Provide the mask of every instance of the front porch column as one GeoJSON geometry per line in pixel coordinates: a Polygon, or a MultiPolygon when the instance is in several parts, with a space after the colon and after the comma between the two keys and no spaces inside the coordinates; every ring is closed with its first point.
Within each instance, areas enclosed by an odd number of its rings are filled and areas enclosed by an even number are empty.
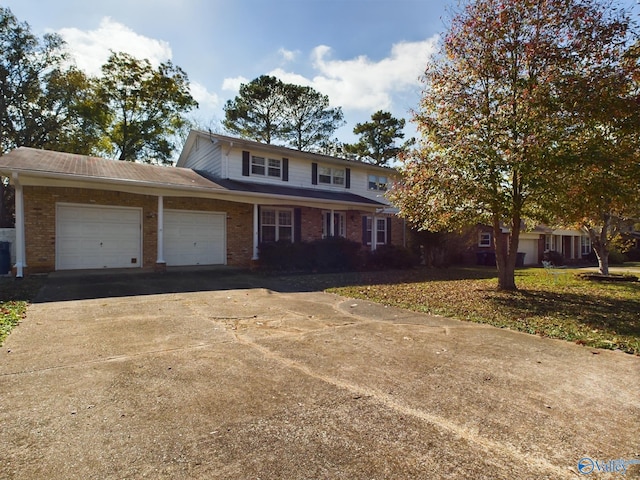
{"type": "Polygon", "coordinates": [[[254,204],[253,213],[253,251],[252,260],[258,260],[259,256],[258,254],[259,238],[259,208],[258,204],[254,204]]]}
{"type": "Polygon", "coordinates": [[[21,279],[24,275],[24,269],[26,265],[25,228],[24,207],[23,188],[21,184],[17,173],[13,173],[13,181],[15,189],[15,217],[16,239],[16,262],[15,266],[16,270],[16,277],[21,279]]]}
{"type": "Polygon", "coordinates": [[[335,235],[335,226],[334,211],[332,208],[330,211],[330,221],[329,232],[329,236],[334,237],[335,235]]]}
{"type": "Polygon", "coordinates": [[[164,255],[164,236],[163,232],[164,222],[163,215],[164,211],[163,204],[163,196],[158,196],[157,226],[157,264],[165,264],[164,255]]]}
{"type": "Polygon", "coordinates": [[[377,218],[374,213],[374,215],[372,215],[372,230],[371,247],[371,251],[375,251],[377,247],[377,218]]]}

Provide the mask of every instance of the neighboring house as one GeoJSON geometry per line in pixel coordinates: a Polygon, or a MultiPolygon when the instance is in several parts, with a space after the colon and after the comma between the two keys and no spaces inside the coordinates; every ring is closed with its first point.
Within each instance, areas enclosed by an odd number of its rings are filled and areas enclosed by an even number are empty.
{"type": "MultiPolygon", "coordinates": [[[[554,251],[560,253],[566,262],[570,263],[578,261],[587,256],[591,253],[591,241],[587,234],[578,230],[562,229],[554,229],[544,226],[538,226],[529,231],[524,230],[520,232],[518,252],[522,254],[523,265],[536,265],[540,264],[545,253],[554,251]]],[[[494,253],[493,231],[491,227],[480,225],[477,229],[477,243],[475,247],[478,263],[491,263],[488,256],[481,255],[494,253]]],[[[508,237],[510,229],[504,227],[501,232],[508,237]]]]}
{"type": "Polygon", "coordinates": [[[259,243],[274,241],[309,241],[328,236],[340,236],[363,243],[363,248],[375,249],[382,244],[404,245],[405,223],[397,217],[383,194],[395,171],[388,168],[198,131],[191,131],[176,167],[166,167],[119,161],[22,147],[0,157],[0,174],[8,176],[16,191],[16,274],[60,270],[110,268],[155,268],[162,271],[166,266],[217,265],[248,266],[259,257],[259,243]]]}

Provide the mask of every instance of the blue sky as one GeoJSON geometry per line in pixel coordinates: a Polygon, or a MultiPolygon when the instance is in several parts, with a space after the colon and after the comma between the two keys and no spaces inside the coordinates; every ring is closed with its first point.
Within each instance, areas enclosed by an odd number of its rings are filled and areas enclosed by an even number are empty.
{"type": "MultiPolygon", "coordinates": [[[[193,93],[201,108],[192,115],[201,126],[220,131],[224,102],[235,97],[239,86],[263,74],[275,75],[288,82],[311,86],[328,96],[333,106],[342,106],[347,124],[335,134],[341,141],[355,141],[352,131],[357,122],[367,121],[376,110],[387,110],[399,118],[411,119],[410,111],[418,106],[421,85],[419,79],[458,0],[125,0],[0,0],[2,6],[9,7],[16,17],[30,25],[33,33],[57,32],[64,38],[79,67],[96,75],[111,50],[127,52],[139,58],[149,58],[155,65],[169,59],[188,73],[193,93]]],[[[407,136],[413,135],[415,130],[408,121],[407,136]]],[[[638,0],[623,0],[624,5],[634,4],[638,0]]]]}
{"type": "Polygon", "coordinates": [[[19,20],[27,22],[34,33],[57,32],[65,39],[79,67],[98,75],[100,65],[106,61],[109,50],[124,51],[156,63],[169,59],[187,73],[192,85],[192,93],[202,106],[193,116],[204,126],[215,128],[224,115],[222,108],[226,100],[234,98],[239,86],[263,74],[274,74],[288,82],[309,85],[328,96],[333,106],[342,106],[347,124],[336,133],[342,141],[354,141],[352,131],[356,123],[369,120],[372,113],[380,109],[391,111],[396,117],[410,119],[410,110],[417,107],[420,89],[419,78],[435,45],[437,35],[443,28],[448,2],[443,0],[100,0],[59,0],[52,2],[37,0],[0,0],[19,20]]]}

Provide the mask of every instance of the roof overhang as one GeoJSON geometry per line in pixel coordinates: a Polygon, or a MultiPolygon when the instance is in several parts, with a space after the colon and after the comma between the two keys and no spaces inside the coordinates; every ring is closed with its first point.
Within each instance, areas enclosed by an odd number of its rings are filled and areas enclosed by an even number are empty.
{"type": "Polygon", "coordinates": [[[10,178],[12,183],[18,182],[23,186],[31,186],[81,188],[97,190],[119,191],[133,194],[172,197],[207,198],[241,203],[279,205],[292,205],[328,209],[355,209],[373,212],[384,206],[379,202],[372,203],[366,199],[362,201],[326,198],[311,198],[307,196],[245,191],[236,191],[224,188],[178,185],[123,179],[117,179],[77,175],[12,168],[0,170],[2,174],[10,178]]]}

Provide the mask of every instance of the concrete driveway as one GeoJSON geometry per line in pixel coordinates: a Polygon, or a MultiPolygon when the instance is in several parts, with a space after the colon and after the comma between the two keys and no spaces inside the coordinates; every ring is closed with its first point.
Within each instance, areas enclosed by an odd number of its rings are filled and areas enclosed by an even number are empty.
{"type": "Polygon", "coordinates": [[[485,326],[398,310],[318,292],[297,292],[286,283],[227,271],[153,275],[77,277],[51,276],[23,323],[9,337],[0,351],[0,477],[11,479],[472,479],[640,478],[640,428],[640,358],[617,352],[599,350],[485,326]],[[618,469],[618,473],[597,473],[599,468],[618,469]]]}

